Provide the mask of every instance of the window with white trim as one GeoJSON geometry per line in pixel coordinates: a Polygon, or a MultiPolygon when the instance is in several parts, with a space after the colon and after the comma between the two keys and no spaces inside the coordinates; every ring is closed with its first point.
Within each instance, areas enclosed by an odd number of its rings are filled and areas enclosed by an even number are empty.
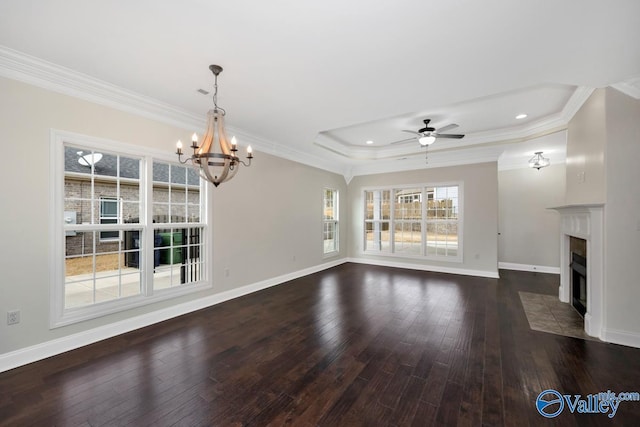
{"type": "Polygon", "coordinates": [[[52,261],[54,274],[51,296],[51,326],[60,326],[199,290],[210,286],[207,281],[205,254],[210,246],[210,240],[206,238],[207,222],[204,184],[195,170],[145,152],[144,148],[54,131],[53,135],[52,178],[54,246],[52,261]]]}
{"type": "Polygon", "coordinates": [[[364,217],[364,247],[366,252],[385,254],[406,257],[422,257],[455,261],[462,261],[461,213],[462,209],[461,184],[431,186],[427,185],[400,187],[385,189],[368,189],[364,191],[365,208],[364,217]]]}
{"type": "Polygon", "coordinates": [[[339,250],[339,242],[338,201],[338,190],[326,188],[323,191],[323,250],[324,254],[330,254],[339,250]]]}

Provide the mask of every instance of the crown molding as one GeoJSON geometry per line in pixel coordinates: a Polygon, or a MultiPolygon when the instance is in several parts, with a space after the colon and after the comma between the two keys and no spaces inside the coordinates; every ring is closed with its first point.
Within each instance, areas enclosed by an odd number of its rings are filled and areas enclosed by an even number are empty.
{"type": "Polygon", "coordinates": [[[492,162],[497,162],[499,157],[504,149],[502,145],[492,145],[494,146],[471,147],[465,150],[454,150],[443,152],[433,152],[430,150],[428,154],[428,160],[425,160],[425,154],[423,150],[420,154],[409,157],[382,162],[369,162],[362,164],[353,166],[350,171],[352,176],[357,176],[384,173],[402,172],[404,171],[426,169],[492,162]]]}
{"type": "Polygon", "coordinates": [[[592,94],[594,92],[595,88],[580,86],[576,88],[576,89],[566,104],[561,113],[561,117],[565,125],[570,121],[592,94]]]}
{"type": "MultiPolygon", "coordinates": [[[[561,111],[557,113],[529,123],[525,126],[521,126],[471,134],[467,134],[463,140],[452,141],[448,140],[441,140],[429,148],[430,152],[434,152],[464,148],[468,149],[478,145],[493,143],[498,144],[517,141],[524,141],[558,129],[566,128],[569,122],[593,92],[594,88],[577,87],[561,111]]],[[[420,148],[415,144],[408,144],[392,147],[388,146],[382,147],[355,147],[341,143],[324,134],[318,134],[315,140],[315,144],[327,150],[331,151],[348,159],[361,160],[382,160],[415,155],[420,152],[420,148]]]]}
{"type": "MultiPolygon", "coordinates": [[[[332,161],[289,147],[257,136],[235,127],[227,126],[228,132],[236,135],[239,140],[251,145],[259,151],[268,154],[281,158],[342,175],[346,178],[349,172],[349,167],[342,162],[336,161],[332,161]]],[[[204,131],[204,122],[202,128],[204,131]]]]}
{"type": "Polygon", "coordinates": [[[42,88],[88,101],[186,129],[203,128],[204,119],[191,113],[168,104],[78,72],[40,59],[0,45],[0,76],[24,82],[42,88]]]}
{"type": "MultiPolygon", "coordinates": [[[[205,114],[197,115],[147,96],[142,95],[90,76],[0,45],[0,76],[19,81],[38,87],[98,104],[188,130],[204,132],[206,125],[205,114]]],[[[240,129],[228,127],[228,129],[252,145],[258,151],[342,175],[348,170],[344,164],[323,159],[317,156],[293,149],[251,134],[240,129]]]]}
{"type": "MultiPolygon", "coordinates": [[[[63,94],[188,130],[204,131],[206,125],[204,115],[197,115],[147,96],[139,94],[79,72],[46,61],[0,45],[0,76],[12,79],[63,94]]],[[[370,173],[391,172],[425,167],[423,155],[419,147],[400,146],[371,149],[349,147],[319,133],[314,143],[336,155],[333,161],[283,145],[249,133],[241,129],[229,127],[231,131],[244,141],[251,144],[258,151],[342,175],[348,183],[355,176],[370,173]],[[408,162],[394,160],[400,157],[416,158],[408,162]]],[[[430,147],[429,167],[436,167],[495,161],[499,155],[478,156],[472,153],[486,152],[487,145],[526,140],[548,131],[566,126],[568,122],[593,92],[591,88],[578,87],[560,113],[529,124],[529,126],[468,135],[464,141],[442,141],[435,146],[430,147]]],[[[640,77],[623,83],[625,90],[636,90],[640,96],[640,77]]],[[[613,85],[617,90],[619,85],[613,85]]]]}
{"type": "Polygon", "coordinates": [[[621,92],[638,100],[640,100],[640,76],[636,76],[636,77],[629,79],[619,83],[613,84],[610,86],[621,92]]]}

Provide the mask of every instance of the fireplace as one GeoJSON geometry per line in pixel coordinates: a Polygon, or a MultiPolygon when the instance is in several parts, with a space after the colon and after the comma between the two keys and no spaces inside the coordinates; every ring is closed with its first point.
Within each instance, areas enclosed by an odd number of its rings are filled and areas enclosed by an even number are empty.
{"type": "Polygon", "coordinates": [[[563,206],[552,208],[560,213],[561,217],[560,231],[561,235],[560,261],[561,273],[559,292],[559,297],[562,302],[570,303],[583,315],[585,331],[588,335],[602,339],[604,314],[603,302],[604,298],[604,242],[603,238],[604,226],[604,204],[585,204],[563,206]]]}

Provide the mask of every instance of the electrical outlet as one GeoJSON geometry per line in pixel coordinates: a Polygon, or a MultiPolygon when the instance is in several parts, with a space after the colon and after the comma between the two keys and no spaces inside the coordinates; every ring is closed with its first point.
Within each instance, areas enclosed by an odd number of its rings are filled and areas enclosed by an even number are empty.
{"type": "Polygon", "coordinates": [[[8,311],[7,314],[7,325],[11,325],[20,323],[20,311],[18,310],[14,310],[12,311],[8,311]]]}

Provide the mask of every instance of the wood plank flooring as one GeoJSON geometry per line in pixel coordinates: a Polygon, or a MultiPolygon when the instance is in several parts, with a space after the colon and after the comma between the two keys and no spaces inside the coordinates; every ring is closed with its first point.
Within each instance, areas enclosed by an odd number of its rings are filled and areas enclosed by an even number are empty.
{"type": "Polygon", "coordinates": [[[501,270],[501,279],[488,279],[352,264],[345,264],[291,282],[0,374],[0,426],[282,426],[401,426],[640,425],[640,402],[622,402],[613,420],[602,414],[577,415],[566,410],[556,418],[544,419],[535,409],[536,396],[546,388],[584,396],[602,391],[640,391],[640,350],[530,330],[517,292],[557,294],[558,276],[501,270]]]}

